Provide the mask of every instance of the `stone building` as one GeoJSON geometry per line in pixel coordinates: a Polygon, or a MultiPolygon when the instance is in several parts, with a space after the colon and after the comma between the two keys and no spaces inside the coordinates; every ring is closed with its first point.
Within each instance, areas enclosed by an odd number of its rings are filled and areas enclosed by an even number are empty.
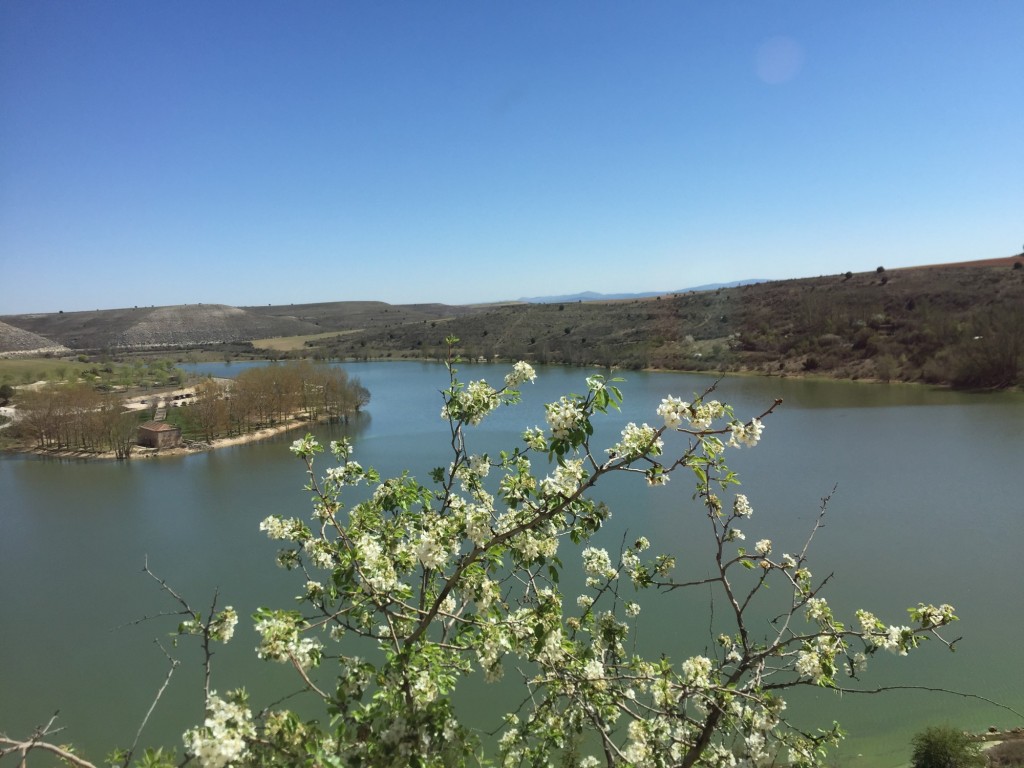
{"type": "Polygon", "coordinates": [[[148,421],[138,426],[137,441],[139,446],[155,448],[167,448],[179,445],[181,438],[181,428],[174,425],[158,421],[148,421]]]}

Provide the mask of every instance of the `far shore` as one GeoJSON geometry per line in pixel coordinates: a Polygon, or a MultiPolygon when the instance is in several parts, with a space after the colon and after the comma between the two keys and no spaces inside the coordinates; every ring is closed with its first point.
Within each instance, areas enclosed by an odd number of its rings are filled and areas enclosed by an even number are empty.
{"type": "MultiPolygon", "coordinates": [[[[288,421],[241,435],[215,439],[211,441],[184,441],[177,446],[164,448],[135,447],[130,456],[122,460],[147,459],[195,454],[232,446],[247,444],[271,438],[284,433],[305,427],[310,428],[319,422],[304,420],[293,417],[288,421]]],[[[15,451],[47,457],[77,459],[118,460],[113,451],[97,452],[66,450],[52,450],[33,448],[22,451],[15,451]]]]}
{"type": "Polygon", "coordinates": [[[169,448],[154,448],[136,447],[132,454],[132,458],[151,458],[165,456],[177,456],[214,450],[220,448],[256,442],[304,427],[310,428],[319,422],[298,419],[294,417],[288,421],[241,435],[223,438],[218,438],[211,441],[184,441],[181,445],[169,448]]]}

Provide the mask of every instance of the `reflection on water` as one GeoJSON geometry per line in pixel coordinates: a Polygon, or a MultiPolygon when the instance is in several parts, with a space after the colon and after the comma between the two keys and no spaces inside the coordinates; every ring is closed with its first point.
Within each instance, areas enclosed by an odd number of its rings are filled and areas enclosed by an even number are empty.
{"type": "MultiPolygon", "coordinates": [[[[762,447],[733,454],[756,513],[744,530],[749,541],[770,536],[782,552],[801,548],[823,497],[834,490],[827,523],[814,542],[811,566],[820,577],[834,571],[829,600],[849,620],[855,607],[870,607],[893,624],[905,622],[904,608],[919,601],[954,603],[962,618],[957,655],[930,646],[911,659],[873,658],[863,685],[939,686],[976,693],[1024,710],[1024,698],[1009,650],[1023,631],[1019,545],[1024,533],[1024,485],[1023,396],[1011,394],[977,396],[918,388],[729,376],[720,382],[717,396],[736,405],[738,414],[760,413],[778,396],[785,404],[768,421],[762,447]]],[[[153,640],[165,643],[176,619],[136,623],[142,617],[176,608],[141,571],[144,561],[204,610],[215,590],[244,617],[261,604],[292,606],[293,582],[272,564],[276,547],[258,532],[258,522],[271,513],[302,514],[309,508],[302,467],[286,450],[295,433],[251,445],[188,456],[126,463],[65,461],[13,456],[0,461],[0,592],[4,613],[0,628],[0,731],[24,735],[60,708],[64,740],[78,742],[94,760],[113,744],[128,744],[166,672],[164,654],[153,640]]],[[[446,429],[439,416],[446,373],[436,363],[398,362],[347,365],[373,395],[367,413],[347,425],[318,428],[322,440],[351,436],[360,462],[392,475],[408,468],[420,477],[448,461],[446,429]]],[[[958,697],[905,692],[880,696],[837,696],[824,692],[792,701],[792,718],[822,724],[838,718],[852,734],[841,756],[845,766],[896,766],[906,761],[910,734],[927,724],[951,721],[968,728],[1021,725],[1004,711],[958,697]]],[[[680,576],[699,575],[707,569],[706,524],[682,477],[652,492],[620,477],[601,490],[615,514],[601,541],[614,548],[627,530],[678,553],[680,576]]],[[[681,660],[709,644],[707,593],[663,596],[642,613],[636,642],[681,660]]],[[[523,391],[523,407],[499,410],[470,438],[478,451],[508,447],[525,427],[544,423],[543,404],[568,391],[583,391],[584,370],[550,368],[523,391]]],[[[706,388],[707,377],[624,371],[625,408],[598,427],[598,437],[610,443],[626,421],[655,423],[655,407],[667,393],[687,397],[706,388]]],[[[257,704],[293,680],[285,668],[254,663],[255,634],[243,619],[233,645],[217,654],[214,685],[221,691],[248,681],[257,704]]],[[[195,650],[184,645],[173,651],[186,662],[159,706],[152,740],[180,746],[180,732],[201,718],[199,660],[195,650]]],[[[459,706],[493,728],[495,688],[471,685],[459,706]]],[[[463,377],[501,379],[505,368],[464,365],[463,377]]],[[[212,375],[234,375],[242,366],[195,366],[212,375]]],[[[570,603],[573,575],[568,573],[563,588],[570,603]]],[[[572,551],[562,550],[568,569],[576,567],[572,551]]]]}

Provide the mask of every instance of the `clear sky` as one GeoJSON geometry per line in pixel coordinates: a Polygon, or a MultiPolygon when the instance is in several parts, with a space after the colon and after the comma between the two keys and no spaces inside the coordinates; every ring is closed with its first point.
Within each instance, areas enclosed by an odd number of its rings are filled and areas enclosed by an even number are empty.
{"type": "Polygon", "coordinates": [[[0,0],[0,314],[203,302],[244,305],[346,300],[467,303],[590,290],[607,293],[664,290],[750,278],[787,278],[1013,255],[1024,244],[1024,2],[1016,0],[806,2],[584,1],[451,2],[223,0],[0,0]]]}

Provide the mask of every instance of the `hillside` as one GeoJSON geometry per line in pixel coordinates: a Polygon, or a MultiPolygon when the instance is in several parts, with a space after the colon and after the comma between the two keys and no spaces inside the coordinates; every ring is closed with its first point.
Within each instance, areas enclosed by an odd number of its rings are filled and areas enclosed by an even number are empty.
{"type": "Polygon", "coordinates": [[[471,305],[457,306],[435,303],[423,304],[393,305],[379,301],[344,301],[336,302],[283,306],[245,307],[246,311],[261,317],[288,320],[296,320],[316,326],[314,332],[333,330],[346,331],[356,329],[366,329],[418,322],[444,320],[483,312],[488,309],[487,305],[471,305]]]}
{"type": "Polygon", "coordinates": [[[5,316],[2,320],[14,326],[60,343],[73,350],[138,349],[161,347],[188,347],[250,340],[263,336],[308,334],[320,331],[316,326],[293,318],[267,317],[238,308],[222,305],[199,304],[164,307],[144,307],[76,312],[5,316]]]}
{"type": "Polygon", "coordinates": [[[635,300],[503,306],[469,316],[353,332],[326,343],[323,354],[334,357],[443,357],[445,336],[458,336],[464,356],[531,360],[535,362],[683,370],[746,371],[785,375],[812,373],[838,377],[952,383],[964,386],[1008,386],[1020,382],[1021,357],[1024,352],[1024,267],[1024,259],[1009,258],[978,266],[939,266],[781,281],[635,300]]]}
{"type": "Polygon", "coordinates": [[[1000,259],[769,282],[621,300],[453,306],[438,304],[392,305],[382,302],[348,302],[239,308],[222,305],[194,305],[0,317],[10,330],[0,329],[0,354],[42,344],[93,354],[226,345],[224,355],[261,354],[250,342],[283,337],[294,339],[285,345],[266,345],[275,355],[349,359],[445,357],[445,337],[458,336],[465,357],[613,367],[756,372],[775,375],[817,374],[837,377],[949,383],[967,387],[1001,387],[1021,384],[1024,350],[1024,254],[1000,259]]]}
{"type": "Polygon", "coordinates": [[[71,351],[65,347],[42,336],[0,321],[0,357],[37,356],[47,354],[65,354],[71,351]]]}

